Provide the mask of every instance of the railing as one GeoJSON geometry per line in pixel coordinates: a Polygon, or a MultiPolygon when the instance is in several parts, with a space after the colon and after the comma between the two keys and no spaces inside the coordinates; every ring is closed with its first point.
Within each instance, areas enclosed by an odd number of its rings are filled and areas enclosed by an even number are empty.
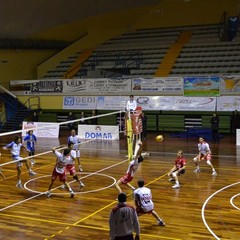
{"type": "Polygon", "coordinates": [[[0,89],[4,92],[10,95],[15,98],[17,98],[14,94],[9,91],[1,85],[0,84],[0,89]]]}
{"type": "Polygon", "coordinates": [[[116,55],[115,66],[104,73],[104,78],[108,78],[113,77],[116,73],[117,72],[113,72],[120,66],[122,66],[123,69],[127,71],[129,66],[133,65],[135,63],[137,68],[139,68],[141,63],[143,62],[143,53],[141,52],[130,52],[132,53],[128,53],[129,57],[125,56],[127,55],[118,54],[116,55]],[[128,61],[132,61],[128,64],[127,63],[128,61]],[[108,77],[107,74],[110,74],[108,77]]]}
{"type": "MultiPolygon", "coordinates": [[[[40,97],[38,96],[31,96],[33,97],[29,97],[28,100],[22,105],[29,109],[30,108],[32,110],[36,109],[40,109],[40,97]]],[[[0,114],[0,127],[1,129],[2,125],[6,123],[8,119],[7,118],[7,114],[6,110],[0,114]]],[[[3,89],[6,93],[11,95],[11,96],[16,98],[17,97],[10,92],[1,86],[0,85],[0,89],[3,89]]]]}
{"type": "Polygon", "coordinates": [[[40,109],[40,97],[38,96],[31,96],[33,97],[29,97],[28,99],[24,104],[27,108],[34,109],[40,109]]]}
{"type": "Polygon", "coordinates": [[[220,40],[225,40],[226,36],[226,27],[227,29],[226,22],[226,13],[225,11],[222,15],[220,20],[218,24],[218,36],[220,40]]]}

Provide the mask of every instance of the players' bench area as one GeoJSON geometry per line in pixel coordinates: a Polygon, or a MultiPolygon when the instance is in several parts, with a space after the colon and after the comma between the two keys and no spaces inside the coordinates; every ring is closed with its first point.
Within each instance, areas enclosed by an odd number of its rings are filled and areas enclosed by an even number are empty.
{"type": "MultiPolygon", "coordinates": [[[[219,127],[219,131],[222,133],[230,133],[231,129],[231,116],[225,116],[221,115],[220,117],[219,115],[220,120],[219,127]]],[[[202,125],[207,128],[210,128],[211,127],[210,120],[212,116],[202,116],[202,125]]]]}
{"type": "MultiPolygon", "coordinates": [[[[211,112],[183,111],[143,111],[147,117],[147,131],[168,132],[180,132],[184,131],[189,128],[211,128],[210,120],[213,113],[211,112]]],[[[39,122],[57,122],[59,123],[67,121],[69,110],[43,110],[39,115],[39,122]]],[[[219,112],[218,115],[220,119],[219,130],[222,133],[231,133],[231,112],[219,112]]],[[[100,125],[117,125],[119,120],[119,116],[115,115],[98,118],[97,123],[100,125]]],[[[80,119],[81,112],[84,112],[85,117],[91,117],[92,110],[72,110],[76,117],[76,119],[80,119]]],[[[112,111],[97,110],[97,115],[104,114],[112,112],[112,111]]],[[[89,119],[85,124],[91,124],[89,119]]],[[[66,125],[62,125],[61,128],[66,128],[66,125]]]]}

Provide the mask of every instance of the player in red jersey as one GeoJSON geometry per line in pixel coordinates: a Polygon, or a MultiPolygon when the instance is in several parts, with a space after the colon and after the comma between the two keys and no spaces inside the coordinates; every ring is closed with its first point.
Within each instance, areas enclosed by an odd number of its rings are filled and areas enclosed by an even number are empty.
{"type": "Polygon", "coordinates": [[[184,157],[183,156],[183,152],[182,150],[178,150],[177,154],[177,158],[176,158],[174,166],[172,167],[168,173],[168,176],[172,177],[168,180],[171,181],[175,181],[175,185],[172,186],[172,188],[177,189],[175,188],[180,188],[179,179],[178,181],[178,176],[185,173],[186,161],[184,157]]]}
{"type": "MultiPolygon", "coordinates": [[[[63,182],[63,183],[69,191],[72,199],[74,197],[74,193],[67,181],[66,170],[65,172],[66,165],[70,158],[70,149],[65,149],[63,150],[63,154],[56,150],[58,148],[52,148],[52,150],[55,154],[57,156],[57,160],[52,173],[51,181],[49,185],[48,190],[46,193],[47,197],[50,197],[51,195],[51,190],[54,183],[58,176],[61,182],[63,182]]],[[[62,147],[61,145],[60,147],[62,147]]]]}
{"type": "Polygon", "coordinates": [[[159,227],[160,226],[165,226],[165,224],[163,220],[162,220],[154,209],[154,204],[152,200],[152,194],[150,189],[144,186],[145,183],[144,180],[138,180],[138,184],[139,188],[135,189],[133,193],[134,195],[135,204],[138,217],[144,214],[151,214],[157,219],[159,227]]]}
{"type": "Polygon", "coordinates": [[[137,145],[138,149],[134,158],[129,164],[126,174],[118,180],[115,186],[118,192],[121,193],[122,191],[119,185],[122,184],[126,185],[127,186],[133,190],[135,190],[135,189],[130,183],[132,180],[134,176],[134,175],[138,168],[140,164],[143,160],[143,156],[141,155],[142,149],[142,142],[138,140],[137,143],[137,145]]]}
{"type": "Polygon", "coordinates": [[[196,166],[196,169],[193,171],[196,173],[200,172],[199,162],[203,160],[206,160],[207,165],[208,164],[212,171],[212,175],[215,176],[217,175],[217,173],[214,168],[211,162],[211,151],[208,143],[206,142],[205,142],[204,138],[200,137],[199,139],[198,148],[199,152],[197,156],[193,158],[193,160],[196,166]]]}

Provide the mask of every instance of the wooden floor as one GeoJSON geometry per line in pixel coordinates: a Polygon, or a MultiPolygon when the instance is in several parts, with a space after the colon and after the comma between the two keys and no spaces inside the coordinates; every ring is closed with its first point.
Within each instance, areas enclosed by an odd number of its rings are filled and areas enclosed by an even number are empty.
{"type": "MultiPolygon", "coordinates": [[[[166,223],[166,227],[157,226],[156,221],[151,215],[140,216],[141,234],[141,240],[151,240],[158,239],[171,240],[240,239],[240,179],[240,148],[236,147],[234,137],[225,135],[220,144],[210,144],[213,155],[213,164],[219,174],[215,177],[211,176],[211,170],[202,162],[202,171],[197,174],[193,172],[194,166],[191,160],[197,153],[197,139],[174,138],[166,133],[164,142],[158,144],[153,140],[156,134],[151,133],[144,142],[144,151],[151,152],[151,156],[146,158],[137,172],[133,181],[134,186],[139,178],[144,178],[152,191],[156,210],[166,223]],[[183,149],[188,162],[186,172],[180,179],[181,188],[176,190],[172,189],[172,183],[168,181],[167,171],[172,167],[178,149],[183,149]]],[[[72,200],[66,191],[60,188],[61,183],[57,180],[54,185],[55,189],[51,198],[46,198],[44,193],[47,189],[55,159],[54,154],[48,154],[37,157],[34,169],[38,174],[30,178],[24,166],[24,173],[22,177],[25,184],[25,189],[19,190],[16,186],[16,172],[14,163],[2,167],[6,180],[0,180],[0,239],[9,240],[7,239],[42,240],[52,239],[65,240],[104,240],[109,239],[109,231],[108,222],[110,210],[116,205],[117,193],[113,185],[126,171],[128,164],[126,160],[126,143],[124,139],[118,141],[94,141],[82,144],[82,161],[84,171],[81,176],[86,186],[81,192],[74,181],[71,185],[77,194],[72,200]]],[[[39,139],[38,153],[49,151],[51,147],[59,144],[58,140],[39,139]]],[[[10,155],[2,150],[1,163],[10,162],[10,155]]],[[[123,185],[122,190],[129,194],[128,202],[133,205],[132,192],[123,185]]],[[[65,143],[67,138],[67,132],[60,137],[60,143],[65,143]]],[[[5,137],[0,139],[0,145],[6,143],[10,140],[5,137]]],[[[68,180],[73,181],[69,176],[68,180]]]]}

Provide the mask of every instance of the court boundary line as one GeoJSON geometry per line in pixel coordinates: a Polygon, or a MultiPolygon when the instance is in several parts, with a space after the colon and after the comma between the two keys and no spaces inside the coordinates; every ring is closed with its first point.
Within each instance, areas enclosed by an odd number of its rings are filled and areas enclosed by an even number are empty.
{"type": "MultiPolygon", "coordinates": [[[[81,192],[83,191],[77,191],[79,192],[74,191],[74,193],[75,195],[91,193],[100,191],[111,188],[112,187],[116,184],[116,180],[115,178],[111,176],[106,174],[96,173],[94,175],[106,177],[113,180],[113,181],[114,182],[109,185],[108,186],[93,190],[89,191],[81,192]]],[[[36,180],[47,177],[51,177],[51,175],[44,175],[34,178],[31,179],[24,183],[24,187],[27,191],[38,194],[43,194],[47,192],[42,192],[31,190],[31,189],[27,187],[27,184],[36,180]]],[[[60,193],[53,193],[53,195],[67,195],[70,193],[68,192],[64,192],[60,193]]],[[[81,172],[81,174],[91,174],[91,172],[81,172]]],[[[75,180],[74,180],[70,182],[68,183],[70,184],[75,182],[75,180]]],[[[82,179],[81,177],[80,180],[82,179]]],[[[54,189],[56,189],[55,187],[54,189]]]]}
{"type": "Polygon", "coordinates": [[[240,210],[240,208],[236,206],[233,202],[235,197],[239,196],[240,194],[239,192],[238,194],[234,195],[230,200],[230,204],[235,208],[238,210],[240,210]]]}
{"type": "MultiPolygon", "coordinates": [[[[39,222],[49,223],[57,225],[65,225],[67,230],[70,227],[84,228],[91,229],[95,229],[101,231],[109,231],[109,228],[99,227],[97,227],[89,225],[85,225],[81,224],[79,225],[75,225],[64,222],[60,222],[56,221],[46,220],[43,218],[38,218],[24,217],[24,216],[8,214],[4,213],[0,213],[1,216],[5,216],[11,218],[11,219],[15,217],[15,218],[22,219],[31,220],[39,222]]],[[[178,240],[182,240],[182,239],[167,237],[155,235],[147,234],[140,234],[143,236],[152,237],[157,239],[161,239],[178,240]]],[[[61,231],[62,230],[59,230],[59,234],[61,231]]],[[[52,235],[50,236],[55,236],[53,235],[52,235]]]]}
{"type": "Polygon", "coordinates": [[[207,223],[206,219],[205,218],[205,208],[210,199],[212,198],[219,193],[225,190],[226,189],[236,185],[240,184],[240,182],[236,182],[236,183],[231,184],[224,187],[218,190],[208,197],[204,203],[202,207],[201,213],[203,222],[205,226],[211,234],[215,239],[220,240],[220,239],[211,229],[207,223]]]}
{"type": "MultiPolygon", "coordinates": [[[[29,201],[27,200],[31,200],[40,196],[44,194],[46,194],[47,190],[46,192],[39,194],[36,195],[29,198],[23,200],[16,203],[12,204],[0,209],[0,213],[1,212],[12,207],[16,206],[20,204],[29,201]]],[[[81,179],[92,176],[93,175],[96,173],[99,173],[108,169],[119,165],[129,160],[127,159],[126,159],[122,161],[107,167],[99,170],[83,177],[81,179]]],[[[52,191],[53,191],[59,188],[60,186],[57,187],[52,189],[52,191]]]]}
{"type": "MultiPolygon", "coordinates": [[[[116,204],[117,201],[116,200],[114,201],[92,213],[85,217],[74,223],[73,226],[75,226],[89,218],[108,208],[114,204],[116,204]]],[[[153,183],[159,180],[167,175],[167,173],[163,174],[165,175],[162,175],[159,177],[151,181],[147,184],[146,185],[152,184],[153,183]]],[[[132,192],[128,194],[126,195],[128,196],[132,194],[132,192]]],[[[63,230],[64,232],[64,228],[62,231],[61,229],[61,234],[63,230]]],[[[52,234],[49,238],[52,238],[52,234]]],[[[46,240],[48,240],[48,238],[43,239],[46,240]]],[[[54,234],[54,238],[56,235],[57,234],[54,234]]],[[[169,238],[164,238],[167,239],[169,238]]],[[[173,239],[175,239],[174,237],[173,239]]]]}

